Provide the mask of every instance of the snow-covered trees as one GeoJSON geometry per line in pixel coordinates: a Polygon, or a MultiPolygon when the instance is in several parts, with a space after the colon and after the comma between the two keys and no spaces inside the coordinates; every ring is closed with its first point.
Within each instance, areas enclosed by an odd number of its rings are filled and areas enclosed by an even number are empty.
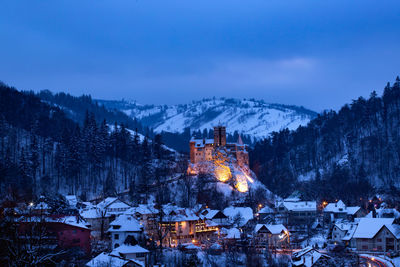
{"type": "Polygon", "coordinates": [[[285,130],[272,134],[271,137],[257,143],[250,154],[251,165],[261,181],[265,183],[269,189],[280,195],[289,195],[295,187],[302,186],[297,183],[297,178],[301,177],[308,182],[300,184],[314,184],[309,188],[314,188],[314,192],[325,192],[316,197],[332,198],[330,199],[353,197],[352,201],[361,198],[371,192],[371,184],[380,188],[389,189],[392,184],[400,187],[400,171],[399,167],[400,159],[398,153],[400,145],[400,132],[398,126],[400,122],[400,78],[398,77],[393,85],[388,84],[385,88],[382,97],[378,97],[376,92],[372,92],[369,99],[359,98],[355,100],[349,105],[344,105],[338,112],[332,111],[325,111],[312,121],[305,127],[299,127],[296,131],[292,132],[285,130]],[[351,188],[351,194],[347,194],[347,188],[351,188]]]}
{"type": "MultiPolygon", "coordinates": [[[[154,142],[146,138],[142,139],[137,131],[133,134],[123,125],[116,124],[110,127],[104,119],[97,122],[96,115],[91,112],[86,112],[81,126],[71,120],[59,109],[48,105],[32,94],[24,94],[4,85],[0,85],[0,195],[11,192],[29,201],[36,195],[53,191],[87,196],[110,195],[129,189],[138,189],[142,186],[142,191],[146,190],[148,184],[154,182],[154,173],[153,160],[164,161],[169,160],[167,156],[170,152],[163,147],[160,135],[154,142]]],[[[165,168],[169,168],[169,164],[165,164],[165,168]]]]}

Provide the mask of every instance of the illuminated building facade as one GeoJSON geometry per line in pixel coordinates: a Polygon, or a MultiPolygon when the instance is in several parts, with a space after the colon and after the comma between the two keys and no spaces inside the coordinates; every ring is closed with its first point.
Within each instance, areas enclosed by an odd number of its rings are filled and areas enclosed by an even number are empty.
{"type": "Polygon", "coordinates": [[[203,161],[212,161],[214,153],[217,148],[225,149],[227,153],[234,156],[238,162],[239,166],[248,166],[249,162],[248,153],[248,146],[243,143],[240,137],[237,143],[226,143],[226,126],[214,126],[214,139],[198,139],[192,138],[190,142],[190,161],[194,164],[203,161]]]}

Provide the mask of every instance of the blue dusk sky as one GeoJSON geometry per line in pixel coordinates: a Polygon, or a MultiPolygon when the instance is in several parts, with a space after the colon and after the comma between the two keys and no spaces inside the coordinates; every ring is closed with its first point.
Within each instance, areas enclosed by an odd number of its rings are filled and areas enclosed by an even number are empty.
{"type": "Polygon", "coordinates": [[[215,97],[255,98],[277,103],[302,105],[317,111],[328,109],[336,109],[360,96],[368,97],[371,91],[375,90],[380,94],[387,81],[392,82],[400,72],[400,1],[340,0],[309,1],[255,0],[204,0],[198,1],[180,0],[123,0],[13,1],[1,1],[0,8],[0,80],[23,90],[36,90],[49,89],[55,92],[64,91],[74,95],[91,94],[93,98],[112,99],[131,99],[146,104],[168,104],[185,103],[202,98],[215,97]]]}

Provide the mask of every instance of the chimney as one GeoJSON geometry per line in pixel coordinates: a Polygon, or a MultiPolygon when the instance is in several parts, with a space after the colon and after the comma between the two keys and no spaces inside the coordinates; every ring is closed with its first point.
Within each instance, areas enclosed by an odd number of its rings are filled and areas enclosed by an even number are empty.
{"type": "Polygon", "coordinates": [[[372,217],[375,218],[376,218],[376,210],[377,209],[373,208],[372,213],[372,217]]]}

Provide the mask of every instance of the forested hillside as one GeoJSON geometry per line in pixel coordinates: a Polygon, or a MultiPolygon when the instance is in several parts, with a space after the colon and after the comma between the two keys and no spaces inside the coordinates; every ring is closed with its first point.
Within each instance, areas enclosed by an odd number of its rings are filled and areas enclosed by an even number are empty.
{"type": "Polygon", "coordinates": [[[23,93],[4,84],[0,84],[0,196],[11,195],[15,198],[29,200],[42,193],[70,193],[79,195],[84,199],[104,195],[114,195],[118,192],[130,190],[131,198],[139,197],[134,195],[145,191],[150,183],[154,182],[155,177],[159,178],[165,176],[176,167],[176,154],[165,148],[162,144],[160,136],[156,136],[154,141],[135,132],[131,134],[123,124],[110,127],[105,119],[100,123],[96,122],[95,115],[91,112],[84,112],[84,118],[82,126],[72,120],[58,107],[44,103],[32,93],[23,93]]]}
{"type": "Polygon", "coordinates": [[[387,84],[381,98],[373,91],[368,99],[359,98],[348,105],[344,105],[338,112],[332,111],[325,112],[313,120],[305,127],[300,126],[296,131],[283,130],[273,133],[271,137],[257,143],[252,151],[250,156],[252,168],[261,180],[271,191],[283,195],[287,195],[295,189],[300,189],[308,198],[331,199],[339,198],[351,202],[363,197],[374,191],[395,192],[400,185],[400,80],[398,76],[393,85],[387,84]]]}
{"type": "MultiPolygon", "coordinates": [[[[263,100],[249,99],[219,98],[215,98],[208,99],[203,99],[186,104],[170,105],[142,105],[132,101],[100,100],[96,100],[101,104],[112,109],[117,109],[136,119],[144,125],[153,128],[155,133],[162,134],[168,145],[183,152],[180,146],[180,139],[185,137],[185,141],[189,141],[184,133],[187,133],[189,128],[191,133],[199,131],[206,137],[208,131],[218,124],[221,123],[227,126],[227,133],[236,143],[239,133],[245,143],[250,144],[254,141],[267,137],[272,132],[287,128],[295,130],[299,125],[305,125],[312,119],[316,117],[317,113],[300,106],[276,104],[267,103],[263,100]]],[[[187,151],[187,145],[183,151],[187,151]]]]}
{"type": "Polygon", "coordinates": [[[55,94],[48,90],[42,90],[36,95],[45,102],[51,105],[56,106],[63,110],[66,115],[73,120],[76,121],[82,125],[84,123],[86,112],[92,113],[98,124],[105,120],[109,123],[114,124],[114,123],[123,124],[128,128],[135,129],[140,133],[146,135],[153,136],[150,128],[146,127],[142,127],[141,123],[118,110],[113,108],[107,108],[96,101],[93,101],[90,95],[83,95],[78,97],[70,95],[71,94],[61,92],[55,94]]]}

